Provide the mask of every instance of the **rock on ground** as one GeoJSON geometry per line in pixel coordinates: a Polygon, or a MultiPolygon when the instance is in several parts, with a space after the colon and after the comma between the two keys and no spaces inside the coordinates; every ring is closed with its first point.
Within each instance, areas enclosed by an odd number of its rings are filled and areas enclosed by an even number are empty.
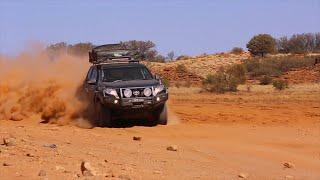
{"type": "Polygon", "coordinates": [[[290,163],[291,162],[287,162],[283,164],[284,168],[294,168],[294,164],[290,163]]]}
{"type": "Polygon", "coordinates": [[[171,151],[177,151],[178,150],[178,146],[176,145],[172,145],[166,148],[168,149],[166,150],[171,151]]]}
{"type": "Polygon", "coordinates": [[[91,163],[83,161],[81,164],[81,171],[83,176],[95,176],[96,174],[96,172],[90,164],[91,163]]]}
{"type": "Polygon", "coordinates": [[[240,178],[248,178],[249,175],[246,173],[241,173],[237,176],[240,178]]]}
{"type": "Polygon", "coordinates": [[[46,171],[42,170],[40,170],[38,174],[38,176],[46,176],[46,171]]]}
{"type": "Polygon", "coordinates": [[[133,140],[138,141],[139,141],[143,138],[141,137],[135,136],[134,135],[133,140]]]}
{"type": "Polygon", "coordinates": [[[15,138],[3,138],[3,144],[6,146],[15,146],[16,145],[16,141],[15,138]]]}

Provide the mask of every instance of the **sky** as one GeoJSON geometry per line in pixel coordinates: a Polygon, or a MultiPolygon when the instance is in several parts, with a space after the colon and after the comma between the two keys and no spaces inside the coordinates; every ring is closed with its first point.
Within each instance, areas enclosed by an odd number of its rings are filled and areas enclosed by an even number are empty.
{"type": "Polygon", "coordinates": [[[0,54],[12,55],[17,54],[28,48],[31,44],[36,43],[45,45],[58,42],[76,43],[81,42],[91,42],[97,45],[129,40],[150,40],[156,43],[158,51],[164,55],[173,50],[176,55],[192,55],[228,51],[234,47],[245,47],[250,38],[257,34],[267,33],[277,38],[285,35],[289,36],[296,33],[315,32],[320,32],[320,0],[57,0],[56,0],[0,0],[0,54]]]}

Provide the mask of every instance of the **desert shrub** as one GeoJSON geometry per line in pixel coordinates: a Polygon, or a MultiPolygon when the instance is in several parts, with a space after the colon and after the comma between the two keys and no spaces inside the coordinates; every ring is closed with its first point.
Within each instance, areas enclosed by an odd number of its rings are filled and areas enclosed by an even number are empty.
{"type": "Polygon", "coordinates": [[[278,90],[283,90],[287,88],[288,88],[288,82],[283,80],[276,80],[274,81],[273,82],[273,87],[278,90]]]}
{"type": "Polygon", "coordinates": [[[192,58],[191,57],[186,55],[183,55],[179,56],[175,59],[178,60],[184,60],[192,58]]]}
{"type": "Polygon", "coordinates": [[[273,76],[277,76],[281,74],[281,73],[277,67],[276,63],[274,61],[270,61],[257,59],[249,59],[244,62],[244,64],[248,72],[251,77],[255,77],[264,75],[273,76]]]}
{"type": "Polygon", "coordinates": [[[268,85],[272,83],[272,78],[269,76],[267,75],[265,75],[261,77],[260,80],[260,85],[268,85]]]}
{"type": "Polygon", "coordinates": [[[239,84],[243,84],[245,82],[246,78],[246,72],[244,66],[240,64],[238,64],[230,67],[225,70],[223,69],[219,70],[216,74],[209,74],[203,81],[203,89],[209,92],[223,93],[229,91],[237,91],[237,88],[239,84]]]}
{"type": "Polygon", "coordinates": [[[203,81],[203,87],[206,91],[210,92],[223,93],[227,91],[227,81],[226,76],[223,72],[219,72],[217,73],[212,75],[212,74],[207,75],[207,76],[203,81]]]}
{"type": "Polygon", "coordinates": [[[187,71],[187,69],[185,65],[181,64],[180,64],[176,66],[176,71],[179,73],[186,73],[187,71]]]}
{"type": "Polygon", "coordinates": [[[289,56],[285,57],[277,57],[261,58],[257,58],[249,59],[244,61],[244,65],[246,68],[248,73],[251,77],[268,76],[278,76],[294,68],[300,68],[310,66],[314,63],[314,57],[302,57],[289,56]]]}
{"type": "Polygon", "coordinates": [[[290,58],[286,58],[279,61],[279,68],[282,72],[286,72],[294,68],[298,68],[305,67],[313,65],[314,61],[314,58],[309,57],[301,58],[292,57],[290,58]]]}
{"type": "Polygon", "coordinates": [[[244,50],[240,47],[234,47],[231,51],[232,54],[240,54],[244,52],[244,50]]]}
{"type": "Polygon", "coordinates": [[[230,79],[234,79],[238,82],[237,83],[241,84],[245,83],[246,79],[246,70],[244,65],[242,64],[235,64],[226,69],[226,73],[230,79]]]}

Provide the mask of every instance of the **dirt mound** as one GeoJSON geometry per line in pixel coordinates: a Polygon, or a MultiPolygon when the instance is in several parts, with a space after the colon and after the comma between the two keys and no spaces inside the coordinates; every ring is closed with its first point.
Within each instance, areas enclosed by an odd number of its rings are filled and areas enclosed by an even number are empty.
{"type": "Polygon", "coordinates": [[[286,80],[291,84],[310,83],[320,83],[320,64],[317,64],[317,65],[309,67],[304,68],[294,69],[286,73],[279,78],[285,80],[286,80]]]}
{"type": "Polygon", "coordinates": [[[17,121],[25,119],[34,118],[38,120],[42,120],[47,122],[51,121],[62,123],[74,118],[78,118],[84,106],[83,102],[76,98],[77,89],[81,84],[84,76],[88,67],[87,60],[68,56],[62,56],[56,59],[51,59],[44,53],[27,53],[14,58],[0,58],[0,119],[9,119],[17,121]]]}
{"type": "Polygon", "coordinates": [[[250,57],[249,53],[245,53],[238,55],[227,53],[218,53],[220,54],[204,55],[198,56],[187,59],[166,63],[154,63],[156,62],[149,63],[145,63],[153,72],[162,76],[169,80],[178,81],[186,81],[197,84],[201,83],[202,79],[206,77],[209,74],[215,73],[220,67],[229,65],[241,62],[241,61],[250,57]],[[186,71],[184,72],[177,70],[178,65],[182,65],[186,67],[186,71]]]}
{"type": "Polygon", "coordinates": [[[169,66],[159,69],[157,69],[153,67],[150,67],[151,71],[170,81],[171,82],[177,82],[179,81],[188,82],[192,84],[197,84],[201,82],[203,78],[202,77],[197,75],[194,73],[187,71],[189,70],[182,71],[178,71],[176,67],[174,66],[169,66]]]}

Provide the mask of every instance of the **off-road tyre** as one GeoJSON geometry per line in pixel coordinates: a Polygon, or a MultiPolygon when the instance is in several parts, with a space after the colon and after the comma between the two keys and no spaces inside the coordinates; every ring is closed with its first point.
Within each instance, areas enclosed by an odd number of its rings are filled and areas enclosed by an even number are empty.
{"type": "Polygon", "coordinates": [[[95,105],[95,113],[96,121],[96,125],[100,127],[112,127],[112,118],[110,109],[106,108],[102,103],[98,102],[96,102],[95,105]]]}
{"type": "Polygon", "coordinates": [[[168,120],[167,109],[167,107],[165,103],[164,105],[157,110],[154,114],[152,122],[153,124],[151,125],[156,125],[158,124],[163,125],[167,125],[168,120]]]}

